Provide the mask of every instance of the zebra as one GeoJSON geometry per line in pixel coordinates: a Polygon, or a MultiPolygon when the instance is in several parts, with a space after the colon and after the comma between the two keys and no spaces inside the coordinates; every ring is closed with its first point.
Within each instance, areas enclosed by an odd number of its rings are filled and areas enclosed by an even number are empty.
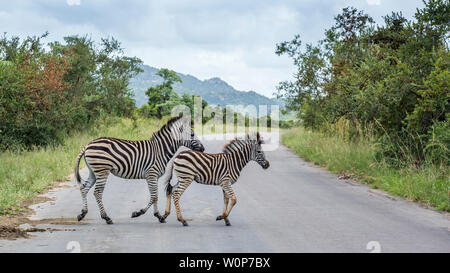
{"type": "Polygon", "coordinates": [[[80,188],[82,199],[82,208],[81,213],[77,217],[78,221],[82,220],[88,212],[87,199],[87,195],[90,189],[95,185],[94,195],[96,199],[100,212],[101,218],[105,220],[107,224],[113,224],[113,222],[106,212],[103,205],[102,198],[104,188],[108,177],[110,173],[121,178],[132,179],[146,179],[150,194],[150,200],[146,207],[138,211],[132,213],[131,217],[137,217],[146,213],[153,203],[154,209],[154,216],[158,218],[161,223],[165,222],[159,213],[157,205],[158,193],[158,179],[164,174],[167,164],[181,146],[183,146],[198,151],[204,151],[204,147],[195,134],[191,127],[192,123],[190,119],[180,116],[170,119],[159,131],[155,132],[149,140],[143,140],[135,141],[106,137],[101,137],[91,141],[88,145],[83,148],[76,160],[75,172],[76,180],[80,188]],[[89,171],[89,176],[87,180],[83,180],[79,173],[79,163],[83,155],[89,171]]]}
{"type": "Polygon", "coordinates": [[[232,186],[237,180],[242,170],[249,161],[256,161],[264,169],[269,168],[269,161],[267,161],[261,147],[263,141],[258,131],[255,136],[251,137],[247,133],[245,139],[238,139],[236,138],[224,146],[223,153],[216,154],[212,154],[195,151],[185,151],[180,153],[174,160],[170,168],[170,174],[167,178],[166,182],[166,194],[167,200],[165,213],[162,218],[165,219],[170,214],[171,198],[172,195],[176,210],[177,218],[184,226],[188,226],[187,222],[183,218],[181,214],[179,202],[181,195],[194,179],[197,183],[220,186],[223,190],[224,206],[223,213],[216,218],[217,221],[224,219],[226,226],[231,226],[228,217],[237,200],[236,196],[232,188],[232,186]],[[178,179],[177,185],[173,186],[170,183],[173,169],[178,179]],[[230,206],[227,205],[231,198],[230,206]]]}

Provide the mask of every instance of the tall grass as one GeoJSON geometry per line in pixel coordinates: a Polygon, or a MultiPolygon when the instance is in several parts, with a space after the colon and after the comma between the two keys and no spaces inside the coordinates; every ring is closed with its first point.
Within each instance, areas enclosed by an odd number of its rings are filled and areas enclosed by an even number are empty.
{"type": "Polygon", "coordinates": [[[66,138],[63,144],[58,146],[42,148],[36,148],[29,151],[16,152],[8,151],[0,153],[0,214],[6,214],[15,213],[19,208],[21,202],[33,198],[36,194],[41,192],[55,181],[64,180],[67,176],[73,172],[76,157],[83,147],[90,141],[95,138],[102,136],[106,136],[137,140],[142,139],[150,138],[153,131],[157,130],[164,124],[164,120],[148,120],[140,119],[135,121],[128,119],[108,119],[107,121],[99,122],[84,132],[75,134],[66,138]]]}
{"type": "Polygon", "coordinates": [[[373,187],[382,189],[392,194],[427,205],[433,206],[440,210],[450,211],[450,194],[449,165],[443,165],[424,164],[417,166],[413,164],[400,168],[394,168],[377,155],[379,147],[369,136],[360,133],[360,137],[350,141],[342,129],[342,134],[330,133],[333,129],[327,132],[312,131],[301,127],[286,130],[282,137],[282,142],[288,147],[307,160],[324,167],[335,173],[339,173],[369,184],[373,187]]]}

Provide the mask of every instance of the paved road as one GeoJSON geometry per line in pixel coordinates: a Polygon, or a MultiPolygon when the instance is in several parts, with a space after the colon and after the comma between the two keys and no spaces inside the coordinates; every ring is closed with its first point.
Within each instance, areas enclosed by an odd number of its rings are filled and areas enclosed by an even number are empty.
{"type": "MultiPolygon", "coordinates": [[[[183,195],[181,202],[184,217],[190,219],[188,227],[184,227],[178,222],[174,211],[168,218],[168,223],[160,224],[151,212],[138,218],[130,218],[131,212],[145,206],[148,196],[145,180],[132,180],[128,181],[111,176],[104,192],[104,203],[109,215],[114,220],[114,225],[108,225],[101,219],[91,190],[89,196],[89,212],[83,225],[66,225],[80,212],[81,198],[74,182],[67,182],[71,187],[61,188],[49,194],[55,201],[39,204],[32,207],[37,211],[33,219],[63,218],[61,222],[68,221],[65,225],[38,225],[43,228],[69,229],[69,231],[61,231],[34,233],[32,238],[12,241],[0,240],[0,252],[69,252],[68,246],[79,244],[81,252],[369,252],[368,245],[378,247],[383,252],[450,252],[450,219],[448,215],[424,208],[416,204],[391,197],[353,182],[340,180],[333,174],[307,163],[282,145],[276,151],[265,153],[272,166],[265,171],[253,161],[244,170],[240,179],[234,186],[239,201],[230,215],[231,227],[226,227],[223,222],[215,222],[216,216],[221,213],[223,204],[221,188],[193,183],[183,195]]],[[[214,141],[204,141],[205,146],[208,152],[219,152],[224,142],[214,141]]],[[[164,207],[165,197],[159,200],[160,212],[164,207]]],[[[160,187],[160,196],[164,197],[162,181],[160,187]]]]}

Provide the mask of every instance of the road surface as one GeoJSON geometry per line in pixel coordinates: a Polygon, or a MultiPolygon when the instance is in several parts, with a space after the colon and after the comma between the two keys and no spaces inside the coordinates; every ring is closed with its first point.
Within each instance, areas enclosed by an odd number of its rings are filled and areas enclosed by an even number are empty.
{"type": "MultiPolygon", "coordinates": [[[[272,166],[266,171],[254,162],[247,165],[238,181],[234,186],[238,201],[230,216],[232,226],[226,227],[223,221],[215,221],[216,216],[222,213],[223,200],[221,188],[193,183],[186,191],[181,200],[183,216],[189,220],[189,227],[184,227],[177,221],[174,207],[165,224],[159,223],[151,211],[139,218],[131,218],[131,213],[143,207],[147,202],[149,194],[144,180],[124,180],[110,175],[104,194],[104,205],[114,224],[109,226],[101,218],[91,189],[89,195],[89,211],[82,225],[74,225],[73,219],[81,210],[81,198],[75,182],[66,182],[70,187],[59,188],[47,195],[56,200],[32,206],[36,212],[32,219],[46,219],[61,218],[61,223],[69,219],[64,225],[43,224],[36,227],[60,229],[67,231],[35,232],[30,239],[0,240],[0,252],[68,252],[72,250],[84,252],[369,252],[373,250],[384,252],[450,252],[450,220],[449,215],[422,207],[417,204],[392,197],[355,182],[338,179],[336,175],[306,162],[284,146],[280,146],[276,151],[265,153],[272,166]]],[[[207,152],[219,152],[225,141],[203,141],[207,152]]],[[[163,213],[165,202],[162,182],[160,179],[160,190],[159,208],[163,213]]],[[[84,177],[88,174],[83,170],[84,177]]]]}

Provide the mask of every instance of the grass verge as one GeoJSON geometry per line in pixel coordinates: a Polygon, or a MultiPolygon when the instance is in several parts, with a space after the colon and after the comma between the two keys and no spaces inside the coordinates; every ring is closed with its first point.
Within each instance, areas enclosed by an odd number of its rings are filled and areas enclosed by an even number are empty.
{"type": "MultiPolygon", "coordinates": [[[[101,136],[105,136],[136,140],[150,138],[153,131],[157,130],[164,124],[164,120],[141,120],[134,121],[127,119],[114,119],[99,123],[82,133],[78,133],[66,138],[64,144],[55,147],[37,148],[30,151],[16,152],[7,151],[0,154],[0,215],[9,214],[15,214],[20,208],[21,203],[30,199],[42,192],[55,181],[65,180],[67,176],[73,172],[75,164],[76,157],[83,147],[88,144],[91,140],[101,136]]],[[[85,161],[81,161],[83,165],[85,161]]]]}
{"type": "Polygon", "coordinates": [[[347,178],[352,178],[364,183],[370,184],[372,187],[381,189],[393,194],[413,201],[417,201],[425,205],[429,205],[444,211],[450,211],[450,193],[449,166],[441,166],[429,165],[418,168],[414,167],[397,169],[392,167],[382,161],[376,160],[376,156],[377,146],[372,142],[363,140],[356,142],[349,142],[339,137],[326,135],[322,133],[308,130],[301,127],[286,130],[283,134],[281,142],[305,159],[316,164],[327,168],[334,173],[338,173],[347,178]]]}

